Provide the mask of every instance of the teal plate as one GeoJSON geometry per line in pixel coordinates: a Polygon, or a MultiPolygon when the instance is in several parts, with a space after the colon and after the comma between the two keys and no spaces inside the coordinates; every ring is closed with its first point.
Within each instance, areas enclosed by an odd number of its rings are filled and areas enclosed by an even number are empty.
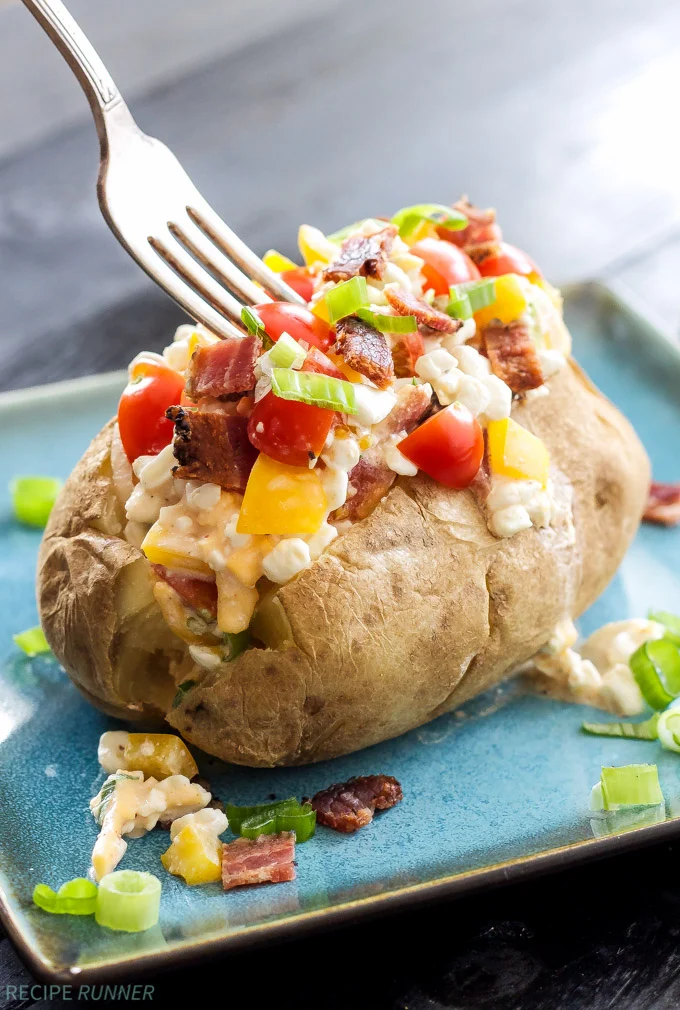
{"type": "MultiPolygon", "coordinates": [[[[109,978],[274,939],[414,902],[501,882],[675,834],[674,811],[680,812],[680,758],[653,743],[585,737],[578,731],[583,718],[602,718],[601,713],[522,693],[517,684],[508,684],[401,738],[323,765],[270,771],[229,767],[205,756],[200,763],[217,796],[239,803],[259,801],[268,796],[310,795],[324,785],[362,773],[383,772],[395,775],[403,785],[405,801],[351,837],[320,829],[313,840],[298,847],[297,881],[225,893],[216,885],[189,888],[163,871],[158,858],[169,842],[162,830],[131,842],[120,866],[157,872],[164,884],[159,926],[141,935],[114,934],[89,919],[49,915],[31,906],[32,888],[40,880],[54,886],[86,872],[96,832],[87,804],[102,782],[95,756],[100,733],[118,724],[88,706],[52,659],[26,659],[12,646],[11,635],[36,623],[33,582],[39,534],[12,523],[4,490],[0,508],[0,906],[4,924],[32,969],[41,977],[75,982],[109,978]],[[603,828],[591,824],[587,798],[602,765],[638,762],[657,761],[670,816],[664,822],[598,837],[603,828]]],[[[658,479],[680,479],[680,447],[671,434],[680,430],[680,352],[627,304],[599,285],[584,285],[569,291],[567,314],[579,360],[605,392],[630,416],[647,447],[658,479]]],[[[113,374],[0,397],[0,473],[33,472],[65,476],[103,422],[113,413],[123,378],[113,374]]],[[[680,531],[643,527],[608,591],[581,620],[584,634],[608,620],[644,615],[650,606],[677,611],[680,531]]]]}

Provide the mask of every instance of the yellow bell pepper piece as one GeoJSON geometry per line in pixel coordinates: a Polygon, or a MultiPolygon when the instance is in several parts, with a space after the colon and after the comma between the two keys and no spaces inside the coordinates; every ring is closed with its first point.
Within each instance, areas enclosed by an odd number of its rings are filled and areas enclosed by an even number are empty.
{"type": "Polygon", "coordinates": [[[304,535],[318,532],[327,512],[327,501],[319,475],[313,470],[280,463],[260,453],[250,474],[245,492],[237,525],[237,533],[252,534],[304,535]]]}
{"type": "Polygon", "coordinates": [[[408,246],[412,246],[426,238],[439,238],[434,222],[427,219],[422,219],[412,232],[405,237],[404,240],[408,246]]]}
{"type": "Polygon", "coordinates": [[[209,575],[213,572],[198,554],[198,544],[192,546],[186,537],[179,538],[174,532],[167,530],[157,523],[151,527],[142,543],[142,551],[151,563],[163,565],[169,568],[180,569],[209,575]]]}
{"type": "Polygon", "coordinates": [[[516,274],[506,274],[495,279],[495,285],[496,299],[494,303],[478,311],[474,316],[478,327],[486,326],[492,319],[498,319],[503,323],[509,323],[519,318],[528,309],[527,282],[516,274]]]}
{"type": "Polygon", "coordinates": [[[161,856],[161,861],[166,870],[172,874],[183,877],[188,885],[196,885],[219,881],[221,877],[222,842],[213,834],[189,824],[178,833],[167,850],[161,856]]]}
{"type": "Polygon", "coordinates": [[[318,228],[302,224],[298,232],[298,245],[306,266],[311,266],[316,263],[327,264],[337,257],[340,248],[328,239],[318,228]]]}
{"type": "Polygon", "coordinates": [[[326,352],[328,357],[343,374],[348,381],[359,383],[363,381],[362,375],[347,364],[341,355],[337,355],[331,352],[326,352]]]}
{"type": "Polygon", "coordinates": [[[511,418],[507,418],[499,421],[491,421],[487,427],[489,462],[492,474],[517,479],[528,479],[538,481],[544,489],[547,485],[550,461],[548,452],[543,442],[511,418]]]}
{"type": "Polygon", "coordinates": [[[161,780],[173,775],[183,775],[190,779],[198,775],[198,768],[194,759],[183,740],[173,734],[160,734],[130,733],[123,754],[124,768],[130,770],[143,771],[145,778],[151,777],[161,780]]]}
{"type": "Polygon", "coordinates": [[[311,312],[326,322],[330,324],[330,315],[325,298],[321,298],[317,303],[309,306],[311,312]]]}
{"type": "Polygon", "coordinates": [[[278,274],[296,268],[297,264],[284,255],[274,249],[270,249],[263,255],[263,261],[269,269],[278,274]]]}

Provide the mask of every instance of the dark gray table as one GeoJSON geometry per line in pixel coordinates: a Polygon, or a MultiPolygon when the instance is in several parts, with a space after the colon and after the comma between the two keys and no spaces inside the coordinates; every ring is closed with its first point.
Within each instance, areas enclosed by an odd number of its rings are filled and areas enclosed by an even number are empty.
{"type": "MultiPolygon", "coordinates": [[[[133,106],[142,126],[170,143],[206,195],[246,240],[259,250],[273,245],[291,254],[300,220],[328,230],[360,217],[424,199],[447,201],[462,191],[497,207],[508,238],[529,250],[558,282],[596,275],[627,284],[666,328],[676,331],[679,317],[680,211],[676,105],[680,75],[680,8],[675,0],[571,0],[560,4],[537,0],[417,0],[328,0],[317,6],[296,1],[294,26],[258,2],[259,36],[220,50],[147,90],[139,83],[133,106]]],[[[677,869],[680,847],[664,846],[501,890],[235,958],[154,981],[160,1005],[207,992],[250,1007],[424,1010],[471,1008],[558,1010],[659,1010],[680,1005],[680,886],[677,869]]],[[[12,388],[120,367],[141,347],[162,347],[181,313],[143,277],[105,230],[93,196],[97,145],[86,120],[45,135],[0,162],[0,388],[12,388]]],[[[4,985],[31,981],[6,939],[0,939],[0,1006],[4,985]]],[[[226,17],[216,1],[200,0],[215,33],[226,17]]],[[[7,136],[18,137],[23,123],[13,103],[7,136]]],[[[10,88],[0,104],[35,100],[10,88]]],[[[165,19],[179,18],[183,6],[168,2],[165,19]]],[[[20,1005],[46,1006],[37,996],[20,1005]]]]}

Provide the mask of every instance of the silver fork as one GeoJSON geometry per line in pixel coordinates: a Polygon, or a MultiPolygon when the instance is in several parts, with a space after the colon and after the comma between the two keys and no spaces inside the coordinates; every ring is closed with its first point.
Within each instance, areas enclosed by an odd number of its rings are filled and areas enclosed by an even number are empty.
{"type": "Polygon", "coordinates": [[[77,77],[91,106],[100,142],[100,165],[97,184],[99,205],[111,230],[138,264],[194,319],[220,336],[241,336],[244,328],[241,318],[242,307],[273,298],[305,305],[303,299],[268,268],[225,223],[201,195],[171,151],[163,143],[140,130],[96,51],[60,0],[22,0],[52,40],[77,77]]]}

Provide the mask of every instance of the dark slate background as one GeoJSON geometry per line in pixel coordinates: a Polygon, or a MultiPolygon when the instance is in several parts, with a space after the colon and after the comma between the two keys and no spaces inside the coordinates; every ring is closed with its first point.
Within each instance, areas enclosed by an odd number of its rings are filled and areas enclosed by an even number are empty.
{"type": "MultiPolygon", "coordinates": [[[[292,254],[297,226],[303,220],[329,231],[357,218],[425,200],[448,201],[462,192],[497,208],[508,238],[529,250],[557,282],[597,276],[624,283],[666,329],[676,332],[680,315],[680,176],[677,101],[680,90],[680,7],[676,0],[344,0],[116,0],[74,0],[72,7],[109,63],[143,128],[168,142],[215,207],[258,252],[272,245],[292,254]]],[[[202,994],[253,1007],[388,1010],[606,1010],[660,1010],[680,1006],[680,847],[666,845],[569,872],[245,955],[153,980],[161,1006],[202,994]]],[[[49,43],[19,4],[0,0],[0,388],[8,389],[121,367],[139,348],[163,346],[182,314],[127,258],[103,225],[94,195],[98,148],[82,97],[49,43]]],[[[31,981],[7,939],[0,939],[0,1007],[5,985],[31,981]]],[[[8,1006],[48,1005],[33,999],[8,1006]]]]}

